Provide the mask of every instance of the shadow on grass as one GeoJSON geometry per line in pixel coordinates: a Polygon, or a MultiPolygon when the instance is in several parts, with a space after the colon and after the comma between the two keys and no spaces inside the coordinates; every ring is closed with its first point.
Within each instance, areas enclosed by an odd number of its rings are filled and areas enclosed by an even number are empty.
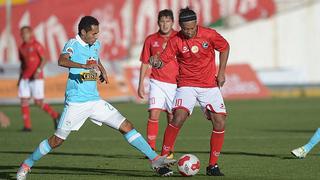
{"type": "MultiPolygon", "coordinates": [[[[85,153],[76,153],[58,152],[51,152],[50,155],[67,156],[78,156],[95,157],[107,158],[120,159],[144,159],[144,157],[142,156],[127,155],[119,154],[107,155],[109,154],[103,154],[85,153]]],[[[0,151],[0,154],[24,154],[28,155],[32,153],[31,151],[0,151]]]]}
{"type": "MultiPolygon", "coordinates": [[[[70,167],[50,166],[36,166],[31,169],[33,170],[32,174],[41,174],[46,175],[44,174],[57,175],[68,175],[85,176],[89,175],[98,176],[103,176],[107,175],[112,176],[120,176],[141,177],[150,177],[157,176],[151,169],[149,170],[142,170],[120,169],[98,168],[75,167],[70,167]]],[[[1,166],[0,164],[0,179],[14,179],[16,178],[11,175],[16,173],[16,172],[19,167],[17,166],[1,166]]]]}
{"type": "Polygon", "coordinates": [[[310,130],[310,129],[308,130],[304,129],[306,130],[300,129],[259,129],[259,131],[271,132],[275,132],[284,133],[282,132],[289,133],[313,133],[317,130],[316,129],[310,130]]]}
{"type": "MultiPolygon", "coordinates": [[[[289,154],[275,154],[259,153],[251,152],[233,151],[222,151],[221,154],[225,156],[246,156],[259,157],[274,158],[286,160],[293,159],[298,159],[289,154]]],[[[210,152],[208,151],[175,151],[175,153],[188,154],[210,154],[210,152]]],[[[308,156],[318,156],[320,155],[312,154],[308,154],[308,156]]]]}

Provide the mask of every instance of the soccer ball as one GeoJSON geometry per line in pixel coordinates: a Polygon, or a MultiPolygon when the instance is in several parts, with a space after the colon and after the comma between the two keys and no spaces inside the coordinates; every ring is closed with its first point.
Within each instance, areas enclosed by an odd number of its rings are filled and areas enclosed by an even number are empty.
{"type": "Polygon", "coordinates": [[[179,173],[183,176],[193,176],[197,174],[199,172],[200,168],[200,162],[198,158],[194,155],[190,154],[186,154],[179,158],[177,165],[179,173]]]}

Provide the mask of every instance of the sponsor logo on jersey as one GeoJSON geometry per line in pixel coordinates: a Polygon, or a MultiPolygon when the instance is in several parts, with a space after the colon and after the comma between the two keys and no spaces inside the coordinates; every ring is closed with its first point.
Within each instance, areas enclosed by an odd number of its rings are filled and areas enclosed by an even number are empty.
{"type": "Polygon", "coordinates": [[[207,49],[209,45],[208,42],[203,42],[202,45],[203,48],[206,49],[207,49]]]}
{"type": "Polygon", "coordinates": [[[82,80],[85,81],[96,81],[98,77],[98,76],[97,72],[93,69],[90,69],[89,72],[81,72],[80,75],[82,80]]]}
{"type": "Polygon", "coordinates": [[[197,53],[199,50],[198,46],[194,45],[196,46],[192,46],[191,49],[192,53],[197,53]]]}
{"type": "Polygon", "coordinates": [[[182,54],[183,53],[189,52],[189,50],[187,46],[183,46],[182,50],[182,54]]]}
{"type": "Polygon", "coordinates": [[[152,47],[160,47],[159,43],[160,42],[156,41],[152,44],[152,47]]]}

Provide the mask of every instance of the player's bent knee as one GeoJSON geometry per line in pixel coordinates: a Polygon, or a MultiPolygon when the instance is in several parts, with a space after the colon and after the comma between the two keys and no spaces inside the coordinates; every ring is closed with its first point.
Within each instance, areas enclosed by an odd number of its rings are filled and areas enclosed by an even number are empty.
{"type": "Polygon", "coordinates": [[[120,124],[119,131],[123,134],[124,134],[132,130],[133,129],[133,125],[130,121],[126,119],[126,121],[125,119],[121,125],[120,124]]]}
{"type": "Polygon", "coordinates": [[[51,148],[54,148],[60,146],[69,135],[71,132],[71,130],[66,130],[58,128],[55,133],[54,136],[53,135],[49,140],[49,144],[50,142],[50,140],[51,138],[52,144],[54,147],[51,148]]]}

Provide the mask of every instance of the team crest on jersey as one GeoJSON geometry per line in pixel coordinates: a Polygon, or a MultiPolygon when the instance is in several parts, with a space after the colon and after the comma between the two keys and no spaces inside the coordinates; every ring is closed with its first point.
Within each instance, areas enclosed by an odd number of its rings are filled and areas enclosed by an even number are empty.
{"type": "Polygon", "coordinates": [[[31,47],[28,49],[30,53],[31,52],[33,51],[33,47],[31,47]]]}
{"type": "Polygon", "coordinates": [[[183,46],[182,50],[182,54],[183,53],[189,52],[189,50],[187,46],[183,46]]]}
{"type": "Polygon", "coordinates": [[[152,46],[153,47],[160,47],[159,42],[157,41],[155,41],[152,46]]]}
{"type": "Polygon", "coordinates": [[[207,49],[209,45],[208,42],[203,42],[202,45],[203,48],[206,49],[207,49]]]}
{"type": "Polygon", "coordinates": [[[66,51],[71,57],[73,54],[73,49],[70,47],[69,46],[66,50],[66,51]]]}
{"type": "Polygon", "coordinates": [[[192,46],[191,49],[192,53],[197,53],[199,50],[198,46],[194,45],[196,46],[192,46]]]}

